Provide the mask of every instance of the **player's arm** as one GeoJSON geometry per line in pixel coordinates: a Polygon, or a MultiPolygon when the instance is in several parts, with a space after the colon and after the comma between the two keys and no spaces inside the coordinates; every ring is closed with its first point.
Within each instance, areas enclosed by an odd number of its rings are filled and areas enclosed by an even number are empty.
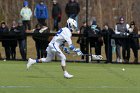
{"type": "Polygon", "coordinates": [[[64,41],[62,45],[60,45],[65,53],[70,54],[69,48],[65,46],[65,42],[64,41]]]}
{"type": "Polygon", "coordinates": [[[80,50],[79,48],[75,48],[75,47],[72,43],[71,37],[71,33],[68,32],[70,31],[65,31],[65,35],[62,37],[65,39],[69,46],[69,49],[77,53],[77,55],[83,55],[83,54],[80,50]]]}
{"type": "Polygon", "coordinates": [[[75,48],[75,47],[72,43],[70,46],[69,44],[69,49],[73,51],[78,55],[80,56],[83,55],[83,54],[79,48],[75,48]]]}

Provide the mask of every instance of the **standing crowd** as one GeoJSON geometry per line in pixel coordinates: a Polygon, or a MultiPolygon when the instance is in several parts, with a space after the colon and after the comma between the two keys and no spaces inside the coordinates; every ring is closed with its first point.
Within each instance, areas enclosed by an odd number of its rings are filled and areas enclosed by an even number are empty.
{"type": "MultiPolygon", "coordinates": [[[[23,5],[19,14],[21,15],[20,20],[16,21],[16,20],[13,21],[11,26],[5,22],[1,22],[0,27],[0,40],[2,43],[2,47],[4,47],[5,53],[5,57],[7,60],[14,59],[12,60],[16,59],[16,47],[19,46],[20,53],[22,58],[22,60],[26,60],[27,53],[26,44],[27,43],[26,38],[26,32],[30,32],[32,27],[31,26],[31,21],[33,15],[36,18],[37,22],[37,23],[34,30],[33,28],[33,40],[35,41],[35,45],[37,54],[37,58],[47,57],[46,56],[46,48],[48,45],[49,41],[49,37],[44,35],[42,35],[50,32],[50,29],[47,25],[46,21],[49,17],[47,5],[45,4],[44,0],[39,0],[39,1],[35,6],[34,13],[29,6],[29,4],[28,0],[24,0],[23,5]]],[[[53,31],[58,31],[59,29],[59,24],[61,20],[62,14],[62,12],[61,7],[57,1],[58,0],[53,0],[52,3],[52,9],[53,27],[53,31]]],[[[65,10],[68,17],[73,17],[71,18],[77,17],[77,16],[80,11],[80,7],[76,0],[69,0],[66,6],[65,10]],[[75,11],[77,12],[74,12],[75,11]]],[[[1,58],[1,53],[0,56],[1,58]]]]}
{"type": "MultiPolygon", "coordinates": [[[[102,49],[100,48],[104,45],[103,44],[105,45],[105,50],[106,60],[107,58],[106,63],[111,63],[112,61],[112,56],[115,51],[116,55],[116,61],[114,62],[120,63],[124,62],[125,63],[129,63],[130,59],[130,49],[132,49],[134,56],[133,64],[134,63],[138,63],[138,51],[140,47],[139,42],[138,28],[137,27],[134,21],[130,22],[130,24],[127,24],[125,21],[124,17],[120,17],[119,20],[119,22],[115,25],[114,29],[109,27],[108,23],[105,23],[102,30],[99,26],[98,27],[96,20],[94,19],[91,25],[88,26],[88,28],[86,28],[86,23],[84,20],[83,24],[80,29],[80,33],[85,35],[82,35],[84,36],[78,38],[77,43],[81,44],[80,45],[81,51],[86,54],[87,53],[86,48],[88,47],[86,47],[89,41],[90,47],[90,52],[92,55],[92,48],[95,48],[95,53],[96,55],[100,55],[102,54],[101,51],[102,49]],[[88,37],[88,41],[87,41],[87,37],[88,37]]],[[[82,56],[81,59],[84,59],[84,56],[82,56]]],[[[99,60],[101,59],[96,59],[99,60]]],[[[92,57],[91,58],[92,60],[92,57]]]]}

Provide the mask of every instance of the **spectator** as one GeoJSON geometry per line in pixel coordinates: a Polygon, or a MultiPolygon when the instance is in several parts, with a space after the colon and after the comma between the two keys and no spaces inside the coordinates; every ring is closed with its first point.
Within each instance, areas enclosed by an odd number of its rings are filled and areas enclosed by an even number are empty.
{"type": "MultiPolygon", "coordinates": [[[[82,27],[81,25],[80,30],[80,32],[79,33],[84,35],[80,36],[79,37],[77,41],[78,44],[80,44],[80,51],[81,49],[82,53],[87,54],[86,51],[86,43],[87,37],[85,36],[87,36],[86,23],[84,20],[82,27]]],[[[84,56],[82,56],[81,59],[84,59],[84,56]]]]}
{"type": "MultiPolygon", "coordinates": [[[[97,25],[96,20],[93,20],[92,24],[88,33],[88,35],[90,43],[90,47],[95,47],[95,55],[101,55],[101,48],[103,44],[103,40],[101,34],[101,30],[99,26],[97,25]]],[[[99,61],[98,60],[98,62],[99,62],[99,61]]]]}
{"type": "Polygon", "coordinates": [[[138,63],[138,55],[139,43],[138,34],[138,30],[136,26],[134,21],[133,20],[130,24],[129,32],[130,34],[130,38],[131,36],[130,40],[131,44],[130,42],[130,47],[131,47],[134,54],[135,60],[134,58],[134,63],[138,63]]]}
{"type": "Polygon", "coordinates": [[[107,59],[106,63],[112,62],[112,52],[111,39],[112,34],[116,34],[115,33],[112,28],[110,28],[108,24],[105,24],[103,29],[102,32],[104,42],[105,46],[105,50],[106,58],[107,59]]]}
{"type": "Polygon", "coordinates": [[[40,24],[37,24],[35,30],[34,31],[33,38],[35,42],[36,49],[37,53],[37,59],[44,57],[48,56],[47,55],[46,48],[48,45],[49,41],[48,40],[48,36],[47,36],[43,34],[49,33],[49,28],[45,26],[41,26],[40,24]]]}
{"type": "Polygon", "coordinates": [[[68,19],[70,17],[74,19],[75,19],[78,14],[80,11],[80,7],[77,1],[76,3],[76,0],[69,0],[69,1],[66,5],[65,11],[67,15],[68,19]]]}
{"type": "Polygon", "coordinates": [[[32,12],[30,8],[28,6],[28,1],[25,0],[23,6],[23,7],[20,12],[20,14],[22,18],[23,26],[24,24],[25,28],[26,31],[31,30],[31,26],[30,19],[31,21],[32,12]]]}
{"type": "Polygon", "coordinates": [[[17,32],[16,33],[18,36],[18,41],[20,52],[22,59],[23,60],[25,61],[26,59],[26,42],[25,29],[23,25],[21,20],[19,20],[17,28],[17,32]]]}
{"type": "MultiPolygon", "coordinates": [[[[120,50],[121,45],[122,47],[122,54],[124,62],[126,62],[126,64],[129,60],[130,56],[129,52],[130,54],[130,47],[128,46],[130,46],[128,42],[129,42],[129,39],[128,38],[117,38],[116,41],[116,50],[117,60],[115,61],[119,62],[123,62],[122,61],[120,50]]],[[[128,35],[128,31],[129,25],[124,22],[124,18],[122,17],[120,17],[119,21],[120,21],[115,27],[115,34],[119,34],[117,35],[124,37],[125,36],[126,37],[128,35]]]]}
{"type": "MultiPolygon", "coordinates": [[[[80,7],[79,3],[75,0],[68,0],[70,1],[66,4],[65,11],[68,18],[70,18],[68,17],[75,19],[77,23],[77,27],[78,27],[78,15],[80,11],[80,7]]],[[[75,29],[77,30],[79,29],[75,29]]]]}
{"type": "Polygon", "coordinates": [[[35,9],[35,13],[34,13],[36,18],[37,18],[39,24],[44,25],[46,24],[45,20],[46,21],[47,18],[48,20],[48,9],[46,5],[45,5],[43,0],[41,0],[39,4],[36,5],[35,9]]]}
{"type": "Polygon", "coordinates": [[[10,58],[10,52],[9,41],[7,36],[9,33],[9,29],[6,24],[5,22],[2,22],[0,26],[0,32],[2,35],[2,40],[3,38],[2,43],[3,48],[4,46],[6,58],[8,61],[10,58]]]}
{"type": "Polygon", "coordinates": [[[16,21],[13,21],[12,24],[12,28],[11,26],[9,34],[11,38],[11,39],[9,43],[10,45],[10,56],[13,58],[11,59],[16,59],[16,54],[17,40],[16,35],[17,29],[17,25],[16,21]]]}
{"type": "Polygon", "coordinates": [[[54,25],[53,29],[54,31],[58,31],[59,29],[59,25],[58,24],[61,20],[61,10],[60,6],[57,1],[58,0],[53,0],[53,4],[52,13],[52,17],[54,21],[54,25]]]}
{"type": "Polygon", "coordinates": [[[41,43],[39,38],[41,37],[37,36],[37,33],[38,35],[41,28],[41,25],[39,24],[37,24],[34,31],[33,38],[35,42],[35,45],[37,54],[37,58],[41,58],[42,51],[41,50],[41,43]]]}

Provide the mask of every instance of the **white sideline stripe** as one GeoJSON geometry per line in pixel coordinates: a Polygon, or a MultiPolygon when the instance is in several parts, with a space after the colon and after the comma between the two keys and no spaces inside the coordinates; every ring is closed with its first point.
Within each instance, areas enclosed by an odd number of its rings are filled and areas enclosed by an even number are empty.
{"type": "MultiPolygon", "coordinates": [[[[75,87],[73,88],[75,89],[140,89],[140,87],[120,87],[106,86],[98,86],[100,87],[96,86],[98,87],[75,87]]],[[[33,86],[31,86],[0,86],[0,88],[29,88],[33,86]]],[[[59,89],[57,88],[62,89],[72,88],[74,87],[49,87],[44,86],[44,88],[53,89],[59,89]]],[[[35,86],[34,85],[34,87],[35,87],[35,86]]]]}
{"type": "Polygon", "coordinates": [[[30,88],[32,86],[0,86],[0,88],[30,88]]]}
{"type": "Polygon", "coordinates": [[[75,87],[78,89],[140,89],[140,87],[119,87],[107,86],[100,86],[98,87],[75,87]]]}
{"type": "Polygon", "coordinates": [[[105,86],[101,86],[97,87],[99,86],[95,87],[97,86],[93,87],[46,87],[46,86],[43,88],[50,89],[66,89],[70,88],[75,89],[140,89],[140,87],[117,87],[105,86]]]}
{"type": "MultiPolygon", "coordinates": [[[[73,89],[140,89],[140,87],[113,87],[113,86],[99,86],[99,87],[97,86],[97,87],[96,86],[94,87],[94,86],[93,87],[71,87],[71,88],[73,88],[73,89]]],[[[0,88],[29,88],[33,86],[0,86],[0,88]]],[[[46,86],[44,86],[45,89],[67,89],[67,87],[46,87],[46,86]]],[[[34,86],[35,87],[35,86],[34,86]]],[[[70,87],[69,88],[70,88],[70,87]]]]}

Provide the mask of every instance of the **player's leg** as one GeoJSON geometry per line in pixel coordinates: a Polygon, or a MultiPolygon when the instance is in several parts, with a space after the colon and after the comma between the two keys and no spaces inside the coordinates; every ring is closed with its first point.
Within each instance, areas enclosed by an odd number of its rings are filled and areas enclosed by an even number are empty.
{"type": "Polygon", "coordinates": [[[53,59],[54,55],[55,54],[49,53],[48,53],[46,58],[34,59],[29,58],[27,65],[27,69],[29,69],[33,64],[38,63],[42,63],[46,62],[46,63],[51,61],[53,59]]]}
{"type": "Polygon", "coordinates": [[[49,62],[53,59],[54,55],[54,52],[51,51],[51,48],[50,50],[48,46],[47,53],[48,51],[47,56],[46,58],[37,59],[33,59],[29,58],[27,65],[27,69],[29,69],[32,65],[36,63],[49,62]]]}
{"type": "Polygon", "coordinates": [[[58,55],[57,56],[60,58],[61,62],[61,66],[64,73],[64,77],[67,78],[72,78],[74,76],[70,74],[69,74],[66,69],[66,56],[61,52],[56,54],[58,55]]]}
{"type": "Polygon", "coordinates": [[[48,53],[46,58],[42,58],[38,60],[37,61],[36,59],[37,63],[45,63],[50,62],[53,58],[55,54],[51,52],[52,53],[48,53]]]}

